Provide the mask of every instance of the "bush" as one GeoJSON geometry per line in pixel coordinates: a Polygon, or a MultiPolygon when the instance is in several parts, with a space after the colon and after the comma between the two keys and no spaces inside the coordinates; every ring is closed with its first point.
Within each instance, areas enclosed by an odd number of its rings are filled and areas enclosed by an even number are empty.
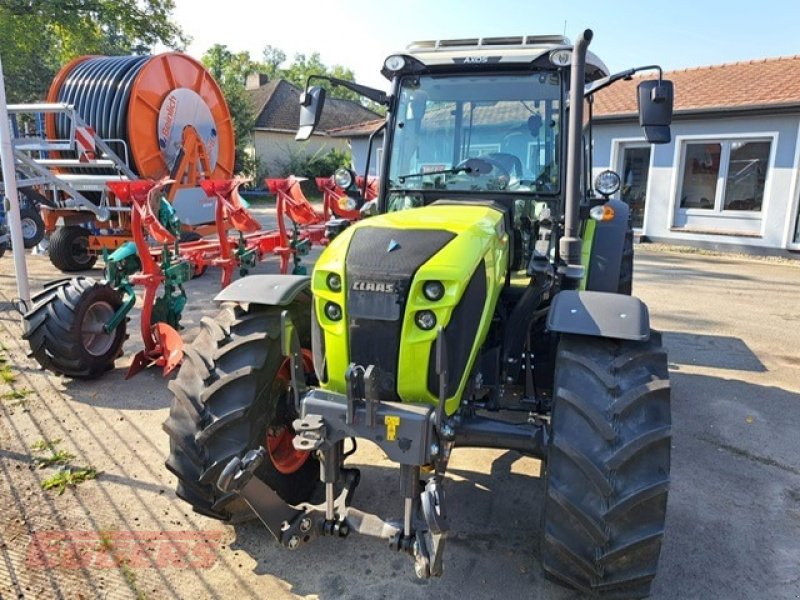
{"type": "Polygon", "coordinates": [[[305,148],[297,149],[288,149],[288,159],[281,164],[280,172],[275,176],[284,177],[291,175],[310,178],[331,176],[337,168],[351,165],[351,156],[349,152],[332,149],[325,152],[324,145],[312,154],[307,154],[305,148]]]}

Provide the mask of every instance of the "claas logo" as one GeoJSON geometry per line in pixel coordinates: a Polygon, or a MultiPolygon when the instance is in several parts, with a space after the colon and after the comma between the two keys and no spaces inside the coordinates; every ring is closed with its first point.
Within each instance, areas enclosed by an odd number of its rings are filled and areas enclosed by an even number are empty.
{"type": "Polygon", "coordinates": [[[369,281],[363,280],[355,280],[351,289],[354,291],[387,293],[394,293],[396,284],[388,282],[369,281]]]}

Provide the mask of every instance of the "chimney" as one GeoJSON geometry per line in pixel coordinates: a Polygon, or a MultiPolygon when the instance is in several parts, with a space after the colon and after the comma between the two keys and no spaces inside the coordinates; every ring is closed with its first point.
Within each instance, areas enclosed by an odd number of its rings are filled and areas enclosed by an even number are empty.
{"type": "Polygon", "coordinates": [[[249,90],[257,89],[269,82],[269,79],[267,75],[262,73],[251,73],[247,75],[246,84],[246,89],[249,90]]]}

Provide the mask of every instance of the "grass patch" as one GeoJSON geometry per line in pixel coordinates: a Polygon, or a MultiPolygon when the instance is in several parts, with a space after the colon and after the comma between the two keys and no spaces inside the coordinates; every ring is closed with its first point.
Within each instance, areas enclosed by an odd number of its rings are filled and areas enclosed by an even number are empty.
{"type": "Polygon", "coordinates": [[[52,476],[42,481],[41,486],[43,490],[56,490],[58,495],[62,495],[68,487],[74,487],[86,481],[92,480],[96,478],[98,474],[97,470],[92,467],[76,467],[68,465],[63,467],[52,476]]]}
{"type": "Polygon", "coordinates": [[[71,460],[75,458],[75,455],[63,450],[53,450],[49,456],[38,457],[34,457],[34,464],[41,469],[49,466],[58,465],[67,465],[71,460]]]}
{"type": "Polygon", "coordinates": [[[42,439],[32,444],[31,449],[35,451],[53,451],[57,445],[61,443],[61,438],[57,438],[54,440],[50,441],[42,439]]]}
{"type": "Polygon", "coordinates": [[[20,389],[14,389],[10,391],[3,393],[0,397],[3,400],[23,400],[32,393],[32,390],[25,388],[20,389]]]}
{"type": "Polygon", "coordinates": [[[115,563],[119,569],[126,583],[135,595],[136,600],[147,600],[147,596],[145,592],[138,587],[138,583],[134,572],[125,560],[119,558],[116,554],[113,542],[108,533],[104,529],[98,532],[100,538],[100,542],[103,549],[111,555],[115,563]]]}
{"type": "Polygon", "coordinates": [[[16,380],[16,376],[13,372],[8,364],[3,364],[0,368],[0,380],[7,384],[11,384],[16,380]]]}

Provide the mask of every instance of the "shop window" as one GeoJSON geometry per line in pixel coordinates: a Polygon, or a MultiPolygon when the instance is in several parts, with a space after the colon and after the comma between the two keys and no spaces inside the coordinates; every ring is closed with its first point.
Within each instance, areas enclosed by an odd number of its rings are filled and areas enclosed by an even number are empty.
{"type": "Polygon", "coordinates": [[[684,209],[698,209],[712,211],[743,211],[760,212],[762,207],[772,142],[768,140],[724,140],[726,141],[690,142],[685,144],[680,193],[680,207],[684,209]]]}

